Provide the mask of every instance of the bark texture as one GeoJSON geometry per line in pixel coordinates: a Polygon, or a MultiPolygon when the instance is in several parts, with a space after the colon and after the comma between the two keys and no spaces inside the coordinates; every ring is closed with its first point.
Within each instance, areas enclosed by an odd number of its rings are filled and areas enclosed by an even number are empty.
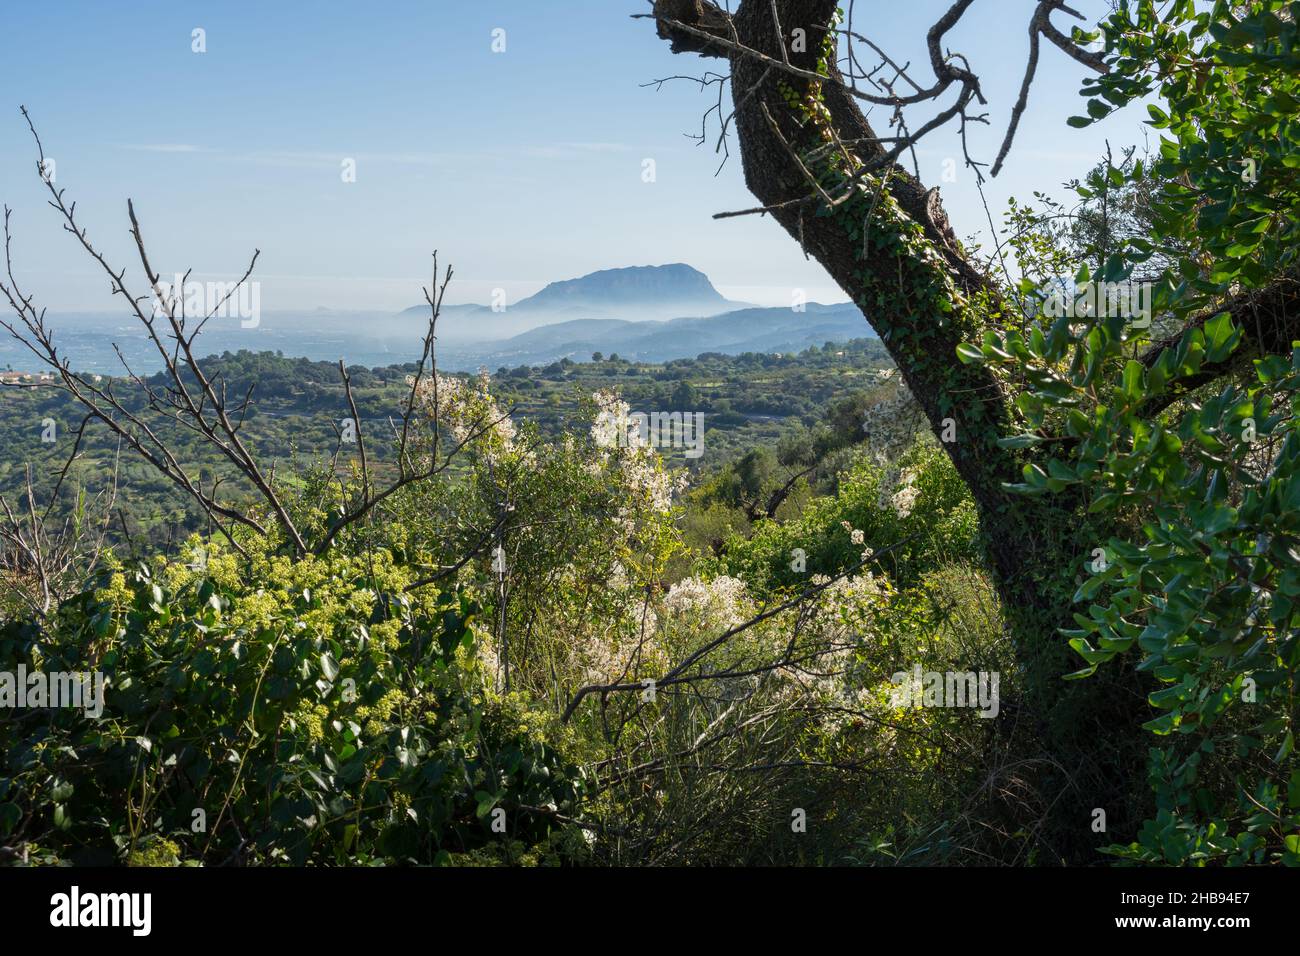
{"type": "MultiPolygon", "coordinates": [[[[1014,430],[1006,397],[990,369],[957,361],[957,345],[980,339],[983,320],[970,303],[980,297],[997,298],[993,285],[962,253],[937,196],[898,164],[889,168],[885,190],[898,206],[895,214],[887,217],[881,204],[860,223],[851,209],[825,216],[805,200],[812,190],[809,167],[796,157],[825,143],[817,127],[789,105],[789,88],[805,94],[809,84],[774,65],[785,63],[810,73],[825,68],[831,80],[841,79],[833,58],[823,59],[823,42],[836,7],[836,0],[782,0],[776,6],[786,43],[784,52],[769,2],[746,0],[732,17],[704,0],[662,0],[656,7],[659,32],[677,51],[730,59],[736,128],[747,187],[806,252],[817,260],[860,307],[888,349],[937,437],[956,437],[943,445],[978,505],[990,555],[1006,598],[1016,604],[1042,609],[1050,600],[1039,587],[1041,574],[1024,573],[1061,557],[1042,531],[1045,513],[1060,514],[1062,503],[1013,497],[1002,489],[1003,482],[1020,482],[1027,455],[999,447],[996,440],[1014,430]],[[920,227],[919,243],[877,246],[860,240],[852,229],[896,231],[899,217],[920,227]],[[918,289],[932,288],[952,304],[951,312],[938,312],[918,289]],[[804,43],[790,41],[801,30],[804,43]]],[[[869,163],[888,152],[853,97],[836,82],[820,83],[828,125],[860,162],[869,163]]]]}

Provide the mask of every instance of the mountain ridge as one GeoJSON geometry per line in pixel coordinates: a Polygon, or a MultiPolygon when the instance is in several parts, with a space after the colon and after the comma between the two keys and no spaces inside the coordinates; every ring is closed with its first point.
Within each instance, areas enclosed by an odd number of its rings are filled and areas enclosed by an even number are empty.
{"type": "Polygon", "coordinates": [[[503,340],[464,344],[440,349],[440,363],[446,367],[463,368],[546,364],[560,359],[587,360],[594,352],[615,353],[627,360],[657,362],[688,357],[711,351],[725,353],[798,351],[813,345],[874,337],[860,310],[852,303],[826,305],[811,302],[798,312],[788,308],[748,308],[709,317],[682,317],[659,321],[635,321],[615,319],[582,319],[537,327],[503,340]]]}
{"type": "MultiPolygon", "coordinates": [[[[503,308],[474,304],[463,304],[444,307],[443,314],[446,319],[439,336],[467,342],[506,339],[535,327],[582,319],[616,318],[637,321],[655,321],[687,316],[711,316],[748,307],[749,303],[731,301],[717,291],[705,273],[681,262],[658,265],[630,266],[599,270],[575,278],[552,281],[537,292],[503,308]]],[[[427,304],[404,309],[401,315],[416,315],[427,312],[427,304]]]]}

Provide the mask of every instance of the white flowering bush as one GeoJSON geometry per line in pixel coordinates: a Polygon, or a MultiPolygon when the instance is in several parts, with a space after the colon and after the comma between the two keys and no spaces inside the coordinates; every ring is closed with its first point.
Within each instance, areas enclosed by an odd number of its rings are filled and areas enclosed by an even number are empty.
{"type": "Polygon", "coordinates": [[[409,376],[406,384],[415,386],[416,400],[431,420],[447,428],[456,445],[472,443],[477,454],[493,457],[507,456],[518,453],[515,443],[516,429],[508,413],[501,410],[490,393],[490,381],[486,369],[481,369],[477,377],[469,379],[437,373],[426,375],[417,382],[409,376]]]}
{"type": "Polygon", "coordinates": [[[910,450],[917,434],[927,430],[927,422],[924,412],[914,398],[896,369],[886,369],[876,375],[887,391],[884,396],[866,407],[863,417],[862,427],[868,451],[878,463],[891,463],[910,450]]]}
{"type": "Polygon", "coordinates": [[[598,390],[591,395],[595,411],[590,431],[596,454],[591,463],[593,474],[616,472],[618,480],[633,496],[624,518],[634,515],[638,504],[666,514],[672,507],[675,497],[686,487],[687,479],[683,473],[675,475],[666,467],[655,449],[648,445],[636,424],[630,417],[630,406],[611,390],[598,390]]]}
{"type": "Polygon", "coordinates": [[[683,623],[706,630],[726,630],[741,624],[749,614],[750,609],[744,581],[727,575],[720,575],[709,580],[698,577],[687,578],[672,585],[663,600],[666,622],[683,623]]]}
{"type": "Polygon", "coordinates": [[[552,442],[541,437],[532,423],[517,424],[494,396],[486,372],[472,378],[440,376],[422,381],[417,392],[429,423],[438,422],[443,455],[460,446],[457,463],[441,482],[421,483],[402,503],[406,519],[392,527],[403,538],[398,549],[434,574],[442,570],[477,591],[494,616],[493,632],[479,651],[504,692],[509,670],[509,689],[559,705],[584,684],[614,682],[660,671],[666,662],[658,641],[660,630],[651,592],[666,562],[680,546],[673,519],[683,479],[665,467],[653,448],[618,440],[609,429],[618,416],[626,419],[627,407],[614,394],[599,393],[582,407],[590,427],[552,442]]]}
{"type": "Polygon", "coordinates": [[[725,555],[708,565],[716,572],[739,576],[763,594],[805,587],[810,574],[838,574],[880,553],[884,571],[902,588],[911,585],[920,569],[934,566],[937,560],[978,560],[976,510],[950,461],[932,438],[925,436],[891,464],[882,465],[863,449],[839,477],[836,495],[813,500],[794,521],[760,523],[748,539],[732,534],[725,555]],[[793,557],[797,550],[804,552],[804,571],[799,571],[793,557]]]}

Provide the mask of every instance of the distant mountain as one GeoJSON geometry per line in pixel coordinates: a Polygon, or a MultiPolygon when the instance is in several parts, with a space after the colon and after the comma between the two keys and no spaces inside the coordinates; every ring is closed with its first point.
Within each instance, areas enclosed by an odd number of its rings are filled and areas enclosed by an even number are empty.
{"type": "Polygon", "coordinates": [[[576,279],[553,282],[534,295],[520,302],[517,307],[522,309],[565,310],[580,309],[589,310],[641,308],[669,311],[675,316],[689,314],[692,310],[703,309],[705,315],[726,311],[732,304],[715,289],[706,275],[686,264],[677,263],[659,266],[637,266],[599,271],[576,279]]]}
{"type": "Polygon", "coordinates": [[[613,353],[630,360],[660,362],[712,352],[735,354],[746,352],[790,352],[831,341],[873,337],[861,311],[851,303],[828,305],[810,303],[799,313],[789,308],[748,308],[709,317],[686,317],[667,321],[575,320],[536,328],[503,341],[440,347],[440,365],[452,369],[546,364],[566,357],[576,361],[588,361],[594,352],[613,353]]]}
{"type": "MultiPolygon", "coordinates": [[[[483,305],[449,306],[438,326],[438,362],[444,370],[474,370],[483,365],[489,367],[546,364],[565,357],[584,362],[596,351],[654,363],[703,353],[790,352],[815,344],[871,336],[861,313],[855,306],[808,304],[802,312],[787,308],[760,308],[723,298],[702,273],[684,264],[607,270],[556,283],[498,313],[483,305]]],[[[256,327],[246,328],[237,319],[217,319],[206,326],[201,341],[204,352],[278,351],[286,355],[378,367],[417,359],[428,309],[426,304],[398,314],[324,310],[264,313],[256,327]]],[[[50,318],[61,352],[81,371],[121,374],[118,348],[133,370],[146,374],[158,370],[157,350],[139,323],[120,313],[63,313],[50,318]]],[[[19,371],[37,371],[30,354],[9,337],[0,335],[0,369],[11,366],[19,371]]]]}
{"type": "MultiPolygon", "coordinates": [[[[729,301],[714,288],[706,275],[686,264],[678,263],[656,266],[636,266],[598,271],[575,279],[552,282],[537,293],[498,311],[477,304],[445,307],[440,325],[440,341],[479,341],[503,339],[540,326],[586,319],[618,319],[632,321],[653,321],[685,316],[710,316],[745,308],[746,303],[729,301]]],[[[403,314],[416,316],[427,313],[427,304],[406,309],[403,314]]]]}

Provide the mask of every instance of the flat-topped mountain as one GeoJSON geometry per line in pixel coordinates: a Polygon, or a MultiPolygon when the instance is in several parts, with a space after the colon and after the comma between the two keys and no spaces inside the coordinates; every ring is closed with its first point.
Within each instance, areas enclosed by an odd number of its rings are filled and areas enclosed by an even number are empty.
{"type": "Polygon", "coordinates": [[[705,274],[682,262],[658,266],[636,266],[598,271],[576,279],[553,282],[534,295],[521,301],[517,309],[588,309],[633,308],[666,309],[673,311],[673,317],[685,315],[697,310],[700,315],[715,314],[737,307],[718,292],[705,274]]]}
{"type": "MultiPolygon", "coordinates": [[[[496,311],[485,305],[446,306],[438,327],[438,366],[451,371],[547,363],[563,358],[586,361],[595,351],[653,363],[705,353],[786,352],[872,334],[860,311],[850,303],[826,305],[810,302],[803,308],[761,308],[724,298],[701,272],[683,263],[602,270],[579,278],[551,283],[534,295],[496,311]]],[[[213,352],[252,350],[378,366],[413,360],[419,353],[428,310],[427,304],[393,314],[321,309],[264,313],[256,327],[246,328],[232,319],[206,325],[202,347],[213,352]]],[[[141,327],[118,313],[65,313],[51,318],[65,355],[82,370],[120,375],[119,348],[135,372],[156,371],[157,353],[141,327]]],[[[41,371],[26,364],[29,357],[14,341],[0,335],[0,369],[11,365],[20,372],[41,371]]]]}
{"type": "MultiPolygon", "coordinates": [[[[638,266],[601,270],[573,279],[552,282],[535,294],[496,311],[485,305],[446,306],[439,339],[478,341],[503,339],[540,326],[583,319],[618,319],[630,321],[664,320],[686,316],[704,317],[745,308],[747,303],[729,301],[716,290],[704,273],[682,262],[655,266],[638,266]]],[[[419,315],[427,313],[427,304],[407,309],[404,314],[419,315]]]]}

